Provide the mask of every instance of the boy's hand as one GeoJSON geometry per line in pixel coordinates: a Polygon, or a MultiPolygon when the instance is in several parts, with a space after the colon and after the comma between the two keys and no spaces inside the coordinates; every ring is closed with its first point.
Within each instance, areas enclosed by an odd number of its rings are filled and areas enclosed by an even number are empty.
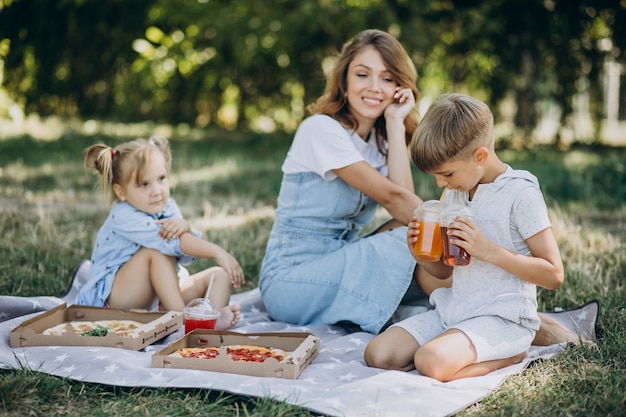
{"type": "Polygon", "coordinates": [[[237,260],[230,254],[226,251],[222,249],[218,253],[215,259],[219,266],[223,268],[227,274],[234,288],[239,288],[245,281],[243,270],[237,260]]]}
{"type": "Polygon", "coordinates": [[[413,249],[418,239],[420,233],[419,224],[416,216],[412,216],[408,225],[406,238],[407,240],[407,245],[410,253],[413,254],[413,249]]]}
{"type": "Polygon", "coordinates": [[[167,241],[171,240],[172,238],[176,238],[180,237],[183,233],[192,232],[191,226],[186,220],[179,218],[166,218],[168,219],[157,220],[156,223],[161,225],[161,228],[159,232],[160,237],[167,241]]]}
{"type": "Polygon", "coordinates": [[[493,247],[496,245],[488,239],[484,235],[470,218],[461,216],[456,218],[448,227],[448,235],[451,237],[450,242],[466,250],[471,256],[489,263],[489,256],[494,253],[493,247]]]}

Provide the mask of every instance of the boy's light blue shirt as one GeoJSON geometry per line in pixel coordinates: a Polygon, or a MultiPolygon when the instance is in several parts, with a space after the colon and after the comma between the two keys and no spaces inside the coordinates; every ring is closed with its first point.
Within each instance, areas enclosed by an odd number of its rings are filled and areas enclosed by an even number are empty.
{"type": "MultiPolygon", "coordinates": [[[[166,255],[175,256],[179,264],[186,264],[196,259],[182,252],[179,239],[175,238],[167,241],[159,236],[161,225],[156,223],[157,220],[169,218],[183,218],[181,213],[174,199],[169,199],[162,211],[157,214],[148,214],[138,210],[126,202],[119,202],[114,205],[104,223],[98,232],[95,245],[92,254],[89,273],[90,277],[88,282],[82,287],[75,301],[76,304],[99,306],[104,306],[110,293],[115,276],[119,268],[127,262],[137,251],[143,247],[154,249],[166,255]]],[[[200,232],[193,230],[193,234],[197,237],[201,237],[200,232]]]]}

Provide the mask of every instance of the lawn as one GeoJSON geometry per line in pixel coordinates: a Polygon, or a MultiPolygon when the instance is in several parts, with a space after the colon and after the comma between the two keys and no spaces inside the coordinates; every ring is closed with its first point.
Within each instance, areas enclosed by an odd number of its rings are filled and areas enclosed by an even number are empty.
{"type": "MultiPolygon", "coordinates": [[[[87,132],[83,129],[67,129],[58,137],[15,136],[0,138],[0,294],[22,296],[63,294],[79,261],[89,257],[95,233],[108,213],[108,203],[95,186],[98,179],[83,169],[83,149],[96,142],[115,144],[135,135],[144,136],[159,130],[171,140],[173,152],[172,193],[186,218],[210,240],[226,248],[241,261],[248,282],[240,291],[255,288],[280,182],[280,166],[290,143],[289,134],[266,135],[216,131],[201,132],[155,126],[114,127],[87,132]]],[[[566,281],[558,291],[539,291],[539,309],[571,308],[596,298],[602,303],[598,329],[601,335],[596,348],[583,346],[570,348],[550,361],[537,362],[520,375],[509,378],[497,392],[459,415],[521,415],[616,416],[626,414],[626,253],[623,246],[626,239],[626,148],[576,146],[565,151],[542,147],[526,150],[500,149],[501,158],[515,167],[529,169],[539,177],[565,264],[566,281]]],[[[88,408],[95,415],[312,416],[308,411],[269,399],[253,399],[200,390],[125,389],[66,380],[24,369],[0,370],[0,409],[5,416],[50,415],[82,416],[88,408]]],[[[415,171],[416,192],[426,200],[440,195],[431,178],[415,171]]],[[[212,265],[211,261],[198,260],[189,267],[192,272],[212,265]]],[[[381,209],[378,220],[387,218],[381,209]]]]}

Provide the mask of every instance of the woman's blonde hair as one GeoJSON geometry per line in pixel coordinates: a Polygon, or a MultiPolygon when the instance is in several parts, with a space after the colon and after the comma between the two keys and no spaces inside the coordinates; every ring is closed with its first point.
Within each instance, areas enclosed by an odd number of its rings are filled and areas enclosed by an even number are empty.
{"type": "MultiPolygon", "coordinates": [[[[347,74],[349,65],[357,55],[366,49],[373,47],[379,52],[388,71],[392,74],[392,78],[402,87],[411,89],[417,102],[419,95],[416,85],[417,81],[417,72],[409,56],[398,40],[386,32],[374,29],[368,29],[357,34],[352,41],[345,43],[327,82],[324,93],[313,103],[307,106],[306,110],[308,115],[318,113],[327,115],[334,118],[346,126],[355,130],[358,128],[358,121],[350,111],[346,97],[347,87],[347,74]]],[[[410,143],[411,137],[419,122],[419,112],[414,108],[404,120],[406,143],[410,143]]],[[[377,142],[379,150],[386,154],[383,144],[386,139],[385,115],[381,115],[376,122],[377,142]]]]}
{"type": "Polygon", "coordinates": [[[152,163],[156,155],[162,155],[165,161],[166,169],[169,175],[171,167],[171,153],[169,142],[163,136],[153,136],[148,139],[142,138],[123,143],[113,148],[103,144],[96,144],[87,148],[85,152],[85,167],[97,171],[100,175],[100,185],[111,201],[118,201],[117,197],[113,190],[113,185],[118,183],[121,187],[127,185],[134,175],[137,182],[142,180],[146,167],[152,163]]]}
{"type": "Polygon", "coordinates": [[[411,159],[418,169],[424,172],[432,172],[445,162],[468,158],[479,146],[485,146],[490,148],[494,147],[493,127],[494,121],[492,112],[486,104],[471,96],[460,94],[444,94],[439,97],[428,109],[414,134],[409,149],[411,159]]]}

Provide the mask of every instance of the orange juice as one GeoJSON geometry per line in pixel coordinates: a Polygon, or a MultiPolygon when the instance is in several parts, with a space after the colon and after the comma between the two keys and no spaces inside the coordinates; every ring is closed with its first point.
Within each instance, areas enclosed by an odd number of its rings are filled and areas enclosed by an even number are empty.
{"type": "Polygon", "coordinates": [[[442,243],[440,226],[437,222],[419,220],[419,228],[420,232],[416,243],[414,247],[414,254],[416,259],[425,261],[434,262],[438,261],[442,254],[442,243]]]}

